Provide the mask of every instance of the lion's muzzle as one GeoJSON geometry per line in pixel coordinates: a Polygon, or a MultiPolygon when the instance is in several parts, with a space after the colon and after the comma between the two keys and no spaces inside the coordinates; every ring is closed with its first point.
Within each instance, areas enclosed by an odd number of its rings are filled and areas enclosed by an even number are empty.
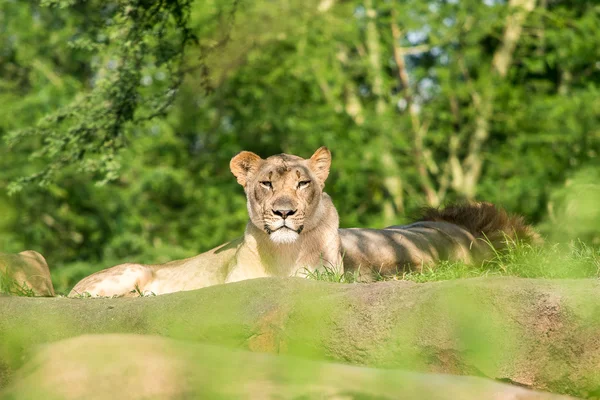
{"type": "Polygon", "coordinates": [[[276,220],[269,223],[265,223],[264,228],[265,232],[269,235],[271,240],[276,243],[290,243],[295,241],[303,230],[304,226],[303,224],[299,225],[295,225],[292,220],[280,218],[276,220]]]}

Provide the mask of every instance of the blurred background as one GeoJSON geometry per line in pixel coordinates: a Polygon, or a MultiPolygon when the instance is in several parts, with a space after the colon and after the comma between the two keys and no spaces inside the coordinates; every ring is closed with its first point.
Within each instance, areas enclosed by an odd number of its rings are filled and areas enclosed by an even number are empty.
{"type": "Polygon", "coordinates": [[[66,291],[82,276],[124,261],[158,263],[194,255],[242,235],[247,218],[244,193],[229,170],[229,161],[239,150],[251,150],[264,157],[282,152],[307,157],[324,144],[333,152],[333,166],[326,188],[338,209],[342,226],[378,227],[405,222],[421,207],[473,199],[489,201],[526,216],[549,239],[569,240],[576,237],[593,245],[600,244],[599,188],[600,114],[600,7],[595,0],[379,0],[151,1],[1,0],[0,11],[0,252],[34,249],[47,256],[58,291],[66,291]]]}

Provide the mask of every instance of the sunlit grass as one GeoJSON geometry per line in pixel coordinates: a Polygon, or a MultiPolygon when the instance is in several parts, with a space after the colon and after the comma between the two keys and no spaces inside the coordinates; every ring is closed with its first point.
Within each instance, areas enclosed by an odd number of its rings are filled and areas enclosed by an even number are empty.
{"type": "Polygon", "coordinates": [[[567,244],[556,244],[539,247],[528,245],[520,245],[509,247],[508,251],[494,258],[485,264],[487,268],[499,270],[506,275],[533,278],[587,278],[600,276],[600,249],[585,244],[579,241],[575,241],[567,244]]]}
{"type": "Polygon", "coordinates": [[[307,269],[303,270],[300,275],[305,277],[309,279],[320,281],[338,283],[355,283],[359,281],[359,272],[341,272],[342,268],[334,267],[323,266],[315,271],[311,271],[307,269]]]}
{"type": "Polygon", "coordinates": [[[422,271],[412,271],[390,276],[378,276],[378,280],[403,280],[416,282],[420,283],[458,279],[491,276],[501,276],[502,274],[497,271],[479,266],[475,266],[457,262],[442,261],[433,265],[424,266],[422,271]]]}
{"type": "MultiPolygon", "coordinates": [[[[472,265],[461,262],[442,261],[429,265],[424,265],[420,271],[408,271],[393,275],[375,275],[375,281],[402,280],[422,283],[458,279],[481,277],[506,276],[529,278],[593,278],[600,277],[600,249],[588,245],[580,241],[574,241],[567,244],[556,244],[540,246],[517,242],[509,242],[506,249],[501,252],[493,252],[492,256],[481,263],[472,265]]],[[[314,272],[306,271],[305,276],[310,279],[320,281],[342,283],[355,283],[361,281],[359,272],[349,272],[341,273],[339,268],[332,268],[324,267],[314,272]]]]}
{"type": "Polygon", "coordinates": [[[578,241],[567,244],[558,244],[539,246],[521,243],[509,243],[506,250],[477,265],[469,265],[464,263],[443,261],[431,266],[425,266],[421,272],[409,272],[389,277],[382,277],[386,279],[406,280],[418,282],[424,282],[488,276],[509,276],[529,278],[591,278],[600,276],[600,250],[578,241]]]}

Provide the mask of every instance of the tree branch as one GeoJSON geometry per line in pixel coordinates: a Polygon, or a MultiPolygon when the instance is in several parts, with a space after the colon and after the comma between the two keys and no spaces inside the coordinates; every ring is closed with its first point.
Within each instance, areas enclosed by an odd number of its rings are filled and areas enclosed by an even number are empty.
{"type": "Polygon", "coordinates": [[[404,99],[406,100],[411,123],[414,145],[414,157],[416,166],[423,190],[425,191],[427,203],[434,207],[440,205],[440,200],[434,188],[428,173],[427,168],[424,151],[424,139],[429,127],[429,123],[423,124],[414,101],[404,57],[407,51],[399,46],[400,40],[402,36],[401,32],[395,21],[395,13],[392,9],[392,20],[390,25],[393,41],[393,49],[394,59],[398,69],[398,78],[402,86],[404,99]]]}
{"type": "Polygon", "coordinates": [[[517,44],[520,38],[524,22],[530,12],[535,8],[536,0],[510,0],[508,4],[509,10],[509,14],[506,20],[505,28],[501,44],[494,54],[492,65],[500,77],[505,78],[512,61],[512,57],[517,44]]]}
{"type": "Polygon", "coordinates": [[[385,111],[386,107],[384,99],[383,80],[381,64],[381,59],[380,40],[376,22],[377,12],[373,4],[373,0],[365,0],[365,5],[368,22],[367,21],[366,43],[368,51],[368,57],[371,68],[372,90],[377,99],[376,108],[377,114],[381,114],[385,111]]]}

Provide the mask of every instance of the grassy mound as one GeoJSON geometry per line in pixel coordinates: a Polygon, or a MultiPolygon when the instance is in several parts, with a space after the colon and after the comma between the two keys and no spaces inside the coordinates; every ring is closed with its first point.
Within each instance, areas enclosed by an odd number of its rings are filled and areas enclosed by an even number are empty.
{"type": "Polygon", "coordinates": [[[385,370],[305,360],[290,357],[231,350],[153,336],[108,334],[110,335],[87,335],[51,344],[38,351],[19,372],[15,380],[0,396],[4,399],[84,399],[113,398],[117,393],[119,398],[136,399],[178,399],[187,398],[220,399],[226,398],[305,399],[339,398],[384,399],[413,398],[446,400],[463,399],[540,399],[564,399],[565,397],[536,392],[479,378],[385,370]]]}
{"type": "Polygon", "coordinates": [[[500,278],[467,279],[421,284],[393,281],[365,284],[340,285],[297,278],[279,279],[259,279],[154,297],[104,299],[28,298],[8,297],[0,299],[0,356],[7,376],[21,365],[25,351],[34,345],[92,333],[126,333],[149,334],[260,352],[281,353],[317,360],[339,361],[363,366],[486,377],[547,391],[591,398],[600,387],[597,367],[600,363],[600,282],[594,279],[566,280],[500,278]]]}

